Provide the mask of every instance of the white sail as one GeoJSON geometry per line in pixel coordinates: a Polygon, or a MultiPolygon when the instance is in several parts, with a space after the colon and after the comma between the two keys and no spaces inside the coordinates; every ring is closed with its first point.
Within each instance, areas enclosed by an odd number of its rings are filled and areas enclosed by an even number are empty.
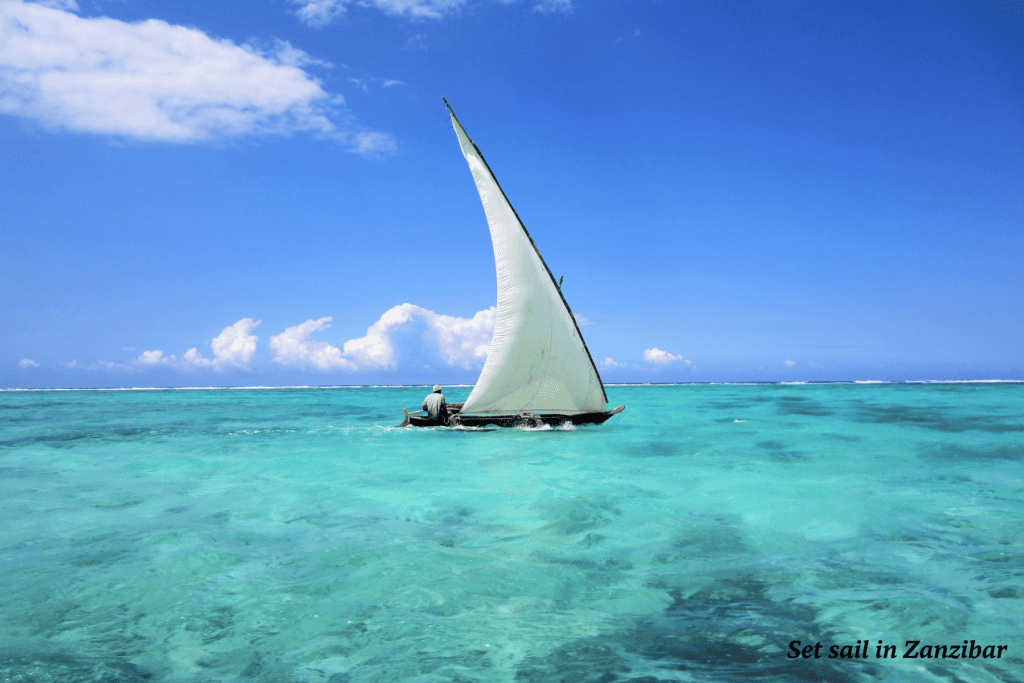
{"type": "Polygon", "coordinates": [[[568,415],[604,411],[607,400],[601,380],[573,316],[540,254],[474,143],[469,138],[449,107],[454,127],[480,196],[491,233],[497,273],[497,306],[495,327],[488,357],[480,376],[462,409],[463,414],[555,413],[568,415]]]}

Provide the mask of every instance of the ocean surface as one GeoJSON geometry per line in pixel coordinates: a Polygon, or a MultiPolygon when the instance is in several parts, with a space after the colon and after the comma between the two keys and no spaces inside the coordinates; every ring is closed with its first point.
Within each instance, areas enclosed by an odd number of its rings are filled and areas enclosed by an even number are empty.
{"type": "MultiPolygon", "coordinates": [[[[398,429],[402,407],[416,409],[429,389],[421,387],[0,392],[0,683],[105,681],[340,683],[387,682],[654,683],[658,681],[877,681],[1024,682],[1024,383],[608,386],[610,407],[624,402],[626,411],[599,428],[525,430],[398,429]]],[[[465,399],[469,387],[446,389],[450,401],[465,399]]]]}

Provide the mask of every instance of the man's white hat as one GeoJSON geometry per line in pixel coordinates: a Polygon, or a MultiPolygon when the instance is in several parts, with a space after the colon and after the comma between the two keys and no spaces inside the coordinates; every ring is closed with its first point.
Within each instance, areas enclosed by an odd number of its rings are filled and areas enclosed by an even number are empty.
{"type": "Polygon", "coordinates": [[[439,385],[434,385],[433,388],[433,392],[440,392],[442,391],[442,387],[439,385]]]}

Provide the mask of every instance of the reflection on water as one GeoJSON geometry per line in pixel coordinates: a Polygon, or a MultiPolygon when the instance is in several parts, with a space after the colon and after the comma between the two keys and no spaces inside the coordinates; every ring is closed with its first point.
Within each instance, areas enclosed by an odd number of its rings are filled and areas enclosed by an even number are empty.
{"type": "Polygon", "coordinates": [[[1023,681],[1022,628],[1024,385],[733,385],[608,387],[610,397],[628,408],[605,426],[572,430],[395,430],[403,408],[420,404],[423,388],[4,393],[0,408],[0,629],[0,680],[41,681],[467,682],[850,681],[1023,681]],[[916,659],[828,658],[828,648],[905,641],[951,645],[967,640],[1009,647],[1000,658],[916,659]],[[788,658],[796,641],[822,645],[820,658],[788,658]]]}

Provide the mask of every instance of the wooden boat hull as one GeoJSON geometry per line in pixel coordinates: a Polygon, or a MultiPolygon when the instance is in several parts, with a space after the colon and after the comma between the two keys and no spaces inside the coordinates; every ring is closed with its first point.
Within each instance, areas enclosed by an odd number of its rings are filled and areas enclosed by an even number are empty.
{"type": "Polygon", "coordinates": [[[462,415],[460,411],[463,404],[448,404],[449,414],[442,418],[432,418],[424,416],[407,415],[405,420],[400,426],[432,427],[446,426],[478,427],[488,425],[512,428],[527,427],[539,427],[545,425],[556,427],[568,422],[574,425],[593,424],[600,424],[625,409],[624,404],[610,411],[575,414],[571,415],[559,414],[531,413],[500,415],[462,415]]]}

